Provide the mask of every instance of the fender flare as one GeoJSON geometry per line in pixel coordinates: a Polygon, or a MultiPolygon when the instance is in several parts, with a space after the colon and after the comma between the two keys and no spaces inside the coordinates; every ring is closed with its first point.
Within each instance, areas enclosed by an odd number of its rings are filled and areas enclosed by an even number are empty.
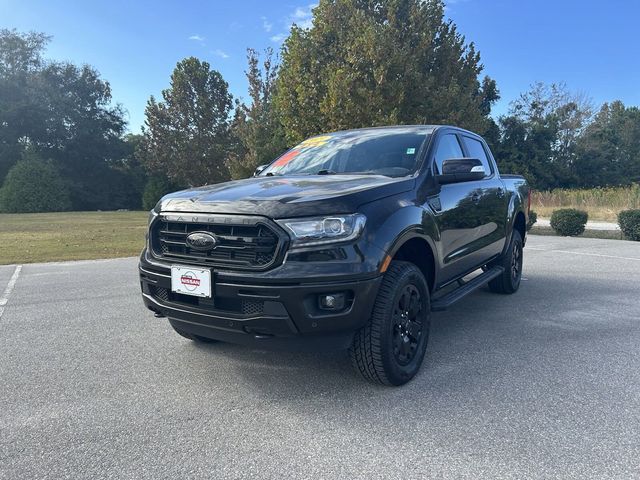
{"type": "MultiPolygon", "coordinates": [[[[511,197],[507,212],[507,219],[508,233],[506,237],[506,241],[501,254],[502,256],[507,251],[511,242],[515,225],[515,221],[519,213],[523,213],[525,217],[525,225],[526,223],[527,216],[523,208],[523,202],[518,193],[514,192],[511,197]]],[[[523,242],[525,240],[523,237],[523,242]]]]}
{"type": "Polygon", "coordinates": [[[433,286],[437,285],[439,274],[439,268],[436,253],[437,251],[433,239],[423,231],[422,227],[418,225],[412,225],[403,230],[394,240],[387,252],[387,255],[391,258],[393,258],[405,243],[413,239],[417,238],[426,242],[430,250],[433,267],[433,286]]]}

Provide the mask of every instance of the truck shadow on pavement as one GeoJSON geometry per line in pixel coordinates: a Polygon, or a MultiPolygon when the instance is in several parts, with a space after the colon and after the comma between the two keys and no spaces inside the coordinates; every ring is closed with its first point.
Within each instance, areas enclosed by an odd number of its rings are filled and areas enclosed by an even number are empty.
{"type": "MultiPolygon", "coordinates": [[[[347,352],[295,352],[257,350],[230,344],[201,345],[196,347],[211,354],[224,356],[238,375],[239,381],[257,388],[261,394],[277,401],[333,396],[341,397],[350,392],[359,396],[413,390],[432,395],[441,395],[493,388],[497,377],[518,377],[539,367],[542,374],[548,366],[546,357],[564,339],[579,340],[584,336],[593,337],[595,327],[602,335],[609,331],[615,336],[621,322],[628,323],[640,315],[633,286],[620,282],[619,286],[599,279],[560,278],[556,276],[531,275],[523,284],[519,292],[510,296],[492,294],[486,288],[472,294],[446,312],[433,313],[428,350],[421,372],[414,380],[402,388],[395,389],[369,384],[353,371],[347,352]],[[613,295],[620,311],[616,322],[609,319],[613,295]],[[619,300],[623,295],[630,299],[629,305],[620,305],[619,300]]],[[[215,360],[212,358],[211,377],[215,377],[215,360]]]]}

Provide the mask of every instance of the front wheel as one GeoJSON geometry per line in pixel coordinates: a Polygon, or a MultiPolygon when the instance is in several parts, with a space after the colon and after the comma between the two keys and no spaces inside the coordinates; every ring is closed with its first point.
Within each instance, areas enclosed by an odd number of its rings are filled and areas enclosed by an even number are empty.
{"type": "Polygon", "coordinates": [[[372,316],[364,327],[356,333],[349,352],[354,366],[364,378],[375,383],[398,386],[407,383],[417,374],[423,361],[427,345],[430,322],[430,301],[428,285],[421,271],[413,263],[401,261],[393,261],[384,276],[374,304],[372,316]]]}
{"type": "Polygon", "coordinates": [[[506,294],[511,294],[516,292],[519,288],[521,282],[523,262],[523,243],[521,235],[519,231],[514,229],[509,247],[505,254],[496,261],[495,264],[503,267],[504,273],[489,282],[489,287],[492,292],[506,294]]]}

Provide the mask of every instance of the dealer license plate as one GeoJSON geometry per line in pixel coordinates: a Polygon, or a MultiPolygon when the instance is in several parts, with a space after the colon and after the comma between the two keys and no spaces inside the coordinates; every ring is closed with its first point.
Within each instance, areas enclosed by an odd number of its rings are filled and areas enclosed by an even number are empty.
{"type": "Polygon", "coordinates": [[[212,295],[211,270],[194,268],[190,266],[183,266],[173,265],[171,268],[171,288],[173,292],[193,296],[210,298],[212,295]]]}

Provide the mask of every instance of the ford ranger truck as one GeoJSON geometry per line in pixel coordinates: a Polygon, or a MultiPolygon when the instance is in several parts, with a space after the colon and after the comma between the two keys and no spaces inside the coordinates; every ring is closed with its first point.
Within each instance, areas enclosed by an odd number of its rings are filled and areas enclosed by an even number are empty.
{"type": "Polygon", "coordinates": [[[150,213],[148,239],[138,264],[144,305],[158,317],[166,317],[177,334],[197,342],[233,342],[261,348],[348,348],[354,367],[370,382],[400,386],[416,376],[427,349],[431,312],[443,310],[485,284],[495,293],[512,294],[520,287],[530,199],[527,183],[519,176],[501,175],[487,143],[477,134],[452,126],[396,126],[343,131],[310,137],[267,165],[258,168],[253,178],[189,189],[164,196],[150,213]]]}

